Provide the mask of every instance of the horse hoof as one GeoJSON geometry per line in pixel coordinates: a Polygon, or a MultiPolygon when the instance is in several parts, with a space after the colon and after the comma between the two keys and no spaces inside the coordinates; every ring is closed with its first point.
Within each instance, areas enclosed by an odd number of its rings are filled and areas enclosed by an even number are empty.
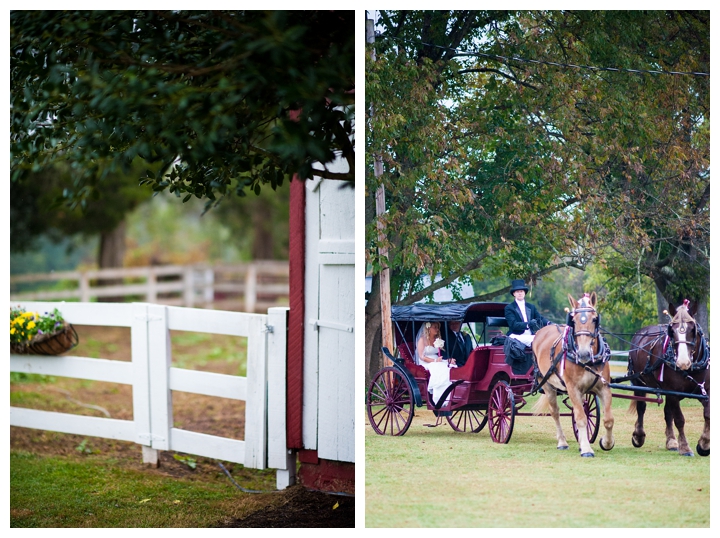
{"type": "Polygon", "coordinates": [[[557,449],[560,450],[566,450],[570,447],[568,446],[558,446],[557,449]]]}
{"type": "Polygon", "coordinates": [[[700,448],[702,447],[698,444],[696,447],[696,450],[699,455],[704,457],[709,456],[710,452],[710,451],[709,447],[707,450],[700,448]]]}
{"type": "Polygon", "coordinates": [[[634,435],[631,440],[632,440],[632,445],[637,448],[639,448],[643,446],[644,442],[644,438],[639,440],[636,440],[636,438],[634,435]]]}
{"type": "Polygon", "coordinates": [[[586,458],[590,458],[594,457],[594,453],[590,452],[586,453],[582,453],[581,456],[582,457],[586,458]]]}
{"type": "Polygon", "coordinates": [[[677,452],[678,450],[678,448],[676,447],[674,448],[668,448],[669,451],[673,451],[677,452]]]}
{"type": "Polygon", "coordinates": [[[689,457],[694,457],[694,453],[691,451],[687,452],[684,452],[679,455],[689,457]]]}
{"type": "Polygon", "coordinates": [[[603,439],[602,437],[599,441],[599,445],[602,450],[607,451],[611,450],[614,446],[614,443],[609,447],[606,448],[603,444],[603,439]]]}

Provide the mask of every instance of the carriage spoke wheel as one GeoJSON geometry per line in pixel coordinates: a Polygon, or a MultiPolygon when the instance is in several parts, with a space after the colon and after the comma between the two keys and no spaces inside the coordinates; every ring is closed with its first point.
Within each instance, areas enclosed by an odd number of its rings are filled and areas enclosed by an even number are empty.
{"type": "Polygon", "coordinates": [[[411,389],[409,383],[403,374],[397,369],[393,367],[385,367],[378,372],[372,380],[368,391],[366,403],[368,418],[372,427],[377,434],[399,436],[404,434],[410,426],[414,412],[414,403],[411,389]]]}
{"type": "MultiPolygon", "coordinates": [[[[598,396],[594,394],[585,394],[583,402],[583,408],[585,412],[587,423],[586,427],[589,443],[594,443],[597,437],[599,431],[600,415],[600,411],[598,403],[598,396]]],[[[578,431],[576,424],[574,413],[571,412],[573,432],[577,441],[579,442],[578,431]]]]}
{"type": "Polygon", "coordinates": [[[488,417],[490,424],[490,434],[493,441],[497,443],[508,443],[513,432],[515,413],[515,401],[513,392],[508,383],[504,381],[499,381],[492,389],[490,400],[488,404],[488,417]]]}
{"type": "Polygon", "coordinates": [[[479,410],[455,410],[447,419],[453,430],[460,432],[467,433],[467,432],[478,433],[484,428],[488,420],[486,412],[479,410]]]}

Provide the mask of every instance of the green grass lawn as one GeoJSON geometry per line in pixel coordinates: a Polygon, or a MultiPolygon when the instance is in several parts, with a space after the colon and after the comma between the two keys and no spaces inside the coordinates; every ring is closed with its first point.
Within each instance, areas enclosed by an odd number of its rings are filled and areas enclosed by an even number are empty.
{"type": "MultiPolygon", "coordinates": [[[[110,456],[81,459],[38,455],[23,451],[12,451],[10,478],[10,527],[205,527],[217,524],[230,516],[240,517],[251,512],[259,499],[253,499],[243,505],[242,498],[252,497],[228,486],[228,482],[219,475],[216,480],[170,477],[141,470],[118,467],[110,456]]],[[[272,488],[274,476],[267,476],[255,486],[272,488]]]]}
{"type": "MultiPolygon", "coordinates": [[[[627,414],[628,400],[614,399],[616,445],[606,453],[594,442],[595,458],[581,458],[572,431],[569,417],[560,418],[571,449],[557,451],[554,424],[549,416],[516,416],[514,432],[507,445],[492,443],[487,427],[477,434],[455,432],[446,424],[436,428],[423,427],[423,423],[434,423],[435,417],[424,408],[418,409],[408,432],[402,437],[376,436],[366,419],[365,432],[366,468],[366,527],[710,527],[710,457],[681,457],[666,450],[662,407],[649,404],[646,416],[646,444],[641,448],[634,448],[630,440],[635,418],[627,414]]],[[[682,403],[686,421],[686,433],[693,450],[703,428],[701,405],[695,401],[682,403]]],[[[529,405],[522,411],[531,409],[535,398],[528,398],[529,405]]],[[[601,425],[599,437],[605,432],[601,425]]]]}
{"type": "MultiPolygon", "coordinates": [[[[160,470],[143,467],[140,445],[15,427],[11,432],[10,475],[10,527],[206,527],[216,525],[233,518],[241,518],[276,502],[280,495],[243,493],[233,486],[214,460],[178,454],[179,461],[168,455],[160,470]],[[198,466],[191,469],[181,461],[191,461],[198,466]]],[[[69,413],[102,416],[99,407],[109,410],[114,418],[132,419],[131,389],[124,385],[41,375],[13,373],[11,377],[11,405],[69,413]],[[99,406],[79,406],[76,398],[99,406]]],[[[177,331],[172,334],[173,366],[238,375],[246,375],[246,339],[177,331]]],[[[97,331],[81,334],[80,346],[72,353],[81,356],[130,360],[129,333],[97,331]]],[[[246,489],[270,491],[275,489],[275,470],[260,471],[226,463],[235,478],[246,489]]],[[[175,395],[175,420],[197,421],[205,418],[188,412],[194,409],[191,401],[178,406],[179,395],[175,395]]],[[[225,402],[219,402],[208,413],[223,420],[236,415],[221,414],[225,402]]]]}

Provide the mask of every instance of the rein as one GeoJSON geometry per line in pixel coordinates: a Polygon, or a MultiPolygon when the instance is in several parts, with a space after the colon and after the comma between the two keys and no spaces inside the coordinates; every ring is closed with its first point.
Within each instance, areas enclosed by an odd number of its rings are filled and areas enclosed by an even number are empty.
{"type": "MultiPolygon", "coordinates": [[[[699,382],[691,376],[690,372],[708,369],[710,357],[709,346],[705,338],[701,327],[696,322],[696,326],[700,339],[699,346],[700,354],[697,358],[693,353],[692,366],[687,370],[682,370],[677,367],[674,346],[674,339],[665,331],[645,335],[654,338],[646,344],[635,349],[645,351],[648,355],[643,369],[639,373],[632,370],[632,363],[628,361],[628,375],[618,379],[613,379],[613,382],[634,381],[644,376],[654,375],[657,370],[661,370],[658,381],[663,382],[663,370],[666,365],[672,370],[684,377],[686,381],[692,380],[703,395],[706,395],[705,380],[699,382]],[[655,355],[652,351],[663,338],[662,356],[655,355]],[[650,362],[651,357],[657,360],[650,362]]],[[[696,342],[685,342],[689,347],[696,348],[696,342]]],[[[661,326],[668,327],[669,323],[661,326]]]]}
{"type": "MultiPolygon", "coordinates": [[[[568,331],[566,349],[567,358],[572,362],[579,365],[584,366],[586,370],[593,371],[588,366],[595,366],[603,364],[609,360],[610,354],[610,350],[604,338],[600,334],[600,329],[599,324],[597,322],[594,333],[586,330],[576,332],[573,324],[573,332],[568,331]],[[598,342],[598,351],[593,355],[591,363],[578,363],[575,336],[590,336],[592,339],[591,346],[594,346],[596,339],[598,342]]],[[[597,313],[595,309],[591,307],[582,307],[573,310],[572,315],[579,313],[583,314],[581,319],[584,323],[584,313],[589,312],[597,313]]]]}
{"type": "MultiPolygon", "coordinates": [[[[604,338],[598,336],[599,326],[596,330],[594,334],[588,331],[576,332],[570,330],[570,325],[566,325],[564,330],[561,330],[560,326],[556,326],[560,334],[556,340],[552,343],[550,358],[551,364],[541,381],[537,382],[539,371],[537,361],[535,361],[534,374],[536,383],[532,390],[533,394],[543,386],[548,380],[551,375],[556,374],[563,387],[567,388],[562,376],[562,371],[558,371],[557,367],[561,359],[567,359],[574,364],[581,366],[587,371],[593,374],[595,377],[593,384],[589,387],[588,391],[592,389],[599,381],[606,383],[605,379],[593,368],[608,361],[610,356],[610,350],[604,338]],[[586,363],[578,363],[576,345],[573,336],[582,335],[584,334],[599,339],[598,351],[593,357],[593,361],[586,363]],[[561,352],[555,355],[557,346],[562,342],[561,352]]],[[[594,309],[585,309],[589,311],[594,311],[594,309]]]]}

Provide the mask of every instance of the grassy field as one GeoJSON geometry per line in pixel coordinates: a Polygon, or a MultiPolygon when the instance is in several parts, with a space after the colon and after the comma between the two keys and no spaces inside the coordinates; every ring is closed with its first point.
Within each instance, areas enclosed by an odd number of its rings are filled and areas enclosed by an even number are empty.
{"type": "MultiPolygon", "coordinates": [[[[365,419],[366,481],[365,523],[366,527],[666,527],[710,527],[710,457],[684,457],[665,449],[663,408],[649,403],[645,421],[647,438],[643,448],[634,448],[630,442],[635,418],[627,414],[628,400],[614,399],[616,445],[609,453],[600,449],[597,440],[593,445],[595,458],[581,458],[572,431],[569,417],[560,418],[571,449],[557,451],[554,424],[549,416],[518,416],[509,444],[493,444],[486,427],[478,434],[454,432],[446,422],[441,427],[429,428],[422,425],[435,422],[435,417],[424,408],[418,409],[408,432],[402,437],[378,436],[365,419]]],[[[684,401],[682,405],[686,420],[686,434],[693,450],[702,431],[702,406],[696,401],[684,401]]],[[[525,411],[530,409],[536,398],[530,397],[525,411]]]]}

